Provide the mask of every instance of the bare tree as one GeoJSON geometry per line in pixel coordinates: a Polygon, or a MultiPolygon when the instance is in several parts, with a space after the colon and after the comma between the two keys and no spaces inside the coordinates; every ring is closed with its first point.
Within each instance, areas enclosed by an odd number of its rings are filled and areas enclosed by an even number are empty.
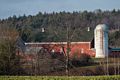
{"type": "Polygon", "coordinates": [[[0,74],[6,74],[7,76],[7,74],[11,75],[12,74],[16,74],[19,66],[18,67],[19,63],[19,58],[16,54],[16,42],[18,38],[18,34],[16,30],[13,28],[8,27],[4,25],[0,25],[0,65],[3,65],[1,66],[0,67],[0,68],[2,72],[0,74]]]}

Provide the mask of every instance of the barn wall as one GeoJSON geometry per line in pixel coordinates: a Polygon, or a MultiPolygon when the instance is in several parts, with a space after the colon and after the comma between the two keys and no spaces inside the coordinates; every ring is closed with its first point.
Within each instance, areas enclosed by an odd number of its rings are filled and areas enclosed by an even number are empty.
{"type": "MultiPolygon", "coordinates": [[[[57,43],[53,42],[48,43],[50,42],[45,42],[43,43],[26,43],[26,47],[44,47],[42,48],[47,49],[48,52],[59,52],[59,53],[63,52],[64,54],[65,56],[66,54],[67,50],[66,52],[67,48],[67,42],[55,42],[57,43]]],[[[87,54],[91,56],[95,56],[95,52],[91,49],[91,42],[71,42],[70,45],[70,54],[69,52],[70,56],[74,57],[72,56],[75,56],[77,54],[79,57],[80,55],[81,54],[87,54]]]]}

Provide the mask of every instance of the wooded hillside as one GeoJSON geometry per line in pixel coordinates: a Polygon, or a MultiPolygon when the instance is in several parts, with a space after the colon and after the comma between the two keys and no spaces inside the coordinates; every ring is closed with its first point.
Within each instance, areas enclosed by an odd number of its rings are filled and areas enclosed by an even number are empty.
{"type": "Polygon", "coordinates": [[[120,47],[120,14],[120,10],[115,10],[115,9],[111,11],[103,11],[99,9],[92,12],[85,11],[81,12],[65,12],[65,11],[57,13],[56,12],[50,13],[43,13],[39,12],[37,15],[33,16],[31,15],[27,16],[25,15],[17,17],[15,15],[6,19],[0,20],[0,26],[3,27],[11,27],[16,28],[19,33],[20,37],[26,42],[38,42],[55,41],[66,41],[67,39],[67,31],[68,29],[69,39],[71,41],[88,41],[92,40],[94,35],[93,36],[94,28],[95,28],[97,24],[104,23],[108,25],[110,30],[109,35],[109,45],[112,46],[116,47],[120,47]],[[87,28],[90,27],[90,31],[88,33],[87,28]],[[44,28],[45,30],[45,32],[42,32],[41,29],[44,28]]]}

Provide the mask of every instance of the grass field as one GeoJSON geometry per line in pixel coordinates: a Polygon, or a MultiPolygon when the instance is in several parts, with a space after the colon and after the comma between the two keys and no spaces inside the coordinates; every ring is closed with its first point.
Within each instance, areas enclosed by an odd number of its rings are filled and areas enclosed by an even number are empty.
{"type": "Polygon", "coordinates": [[[111,76],[69,76],[71,77],[65,76],[0,76],[0,80],[120,80],[120,75],[115,75],[111,76]]]}

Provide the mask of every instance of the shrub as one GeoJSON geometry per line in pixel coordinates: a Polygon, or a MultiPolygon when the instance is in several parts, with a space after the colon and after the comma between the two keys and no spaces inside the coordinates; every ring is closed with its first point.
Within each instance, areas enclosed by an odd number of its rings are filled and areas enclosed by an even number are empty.
{"type": "Polygon", "coordinates": [[[91,57],[89,55],[85,54],[80,54],[79,58],[78,56],[77,58],[76,55],[71,59],[72,64],[75,66],[82,66],[89,65],[90,62],[91,64],[91,57]]]}

